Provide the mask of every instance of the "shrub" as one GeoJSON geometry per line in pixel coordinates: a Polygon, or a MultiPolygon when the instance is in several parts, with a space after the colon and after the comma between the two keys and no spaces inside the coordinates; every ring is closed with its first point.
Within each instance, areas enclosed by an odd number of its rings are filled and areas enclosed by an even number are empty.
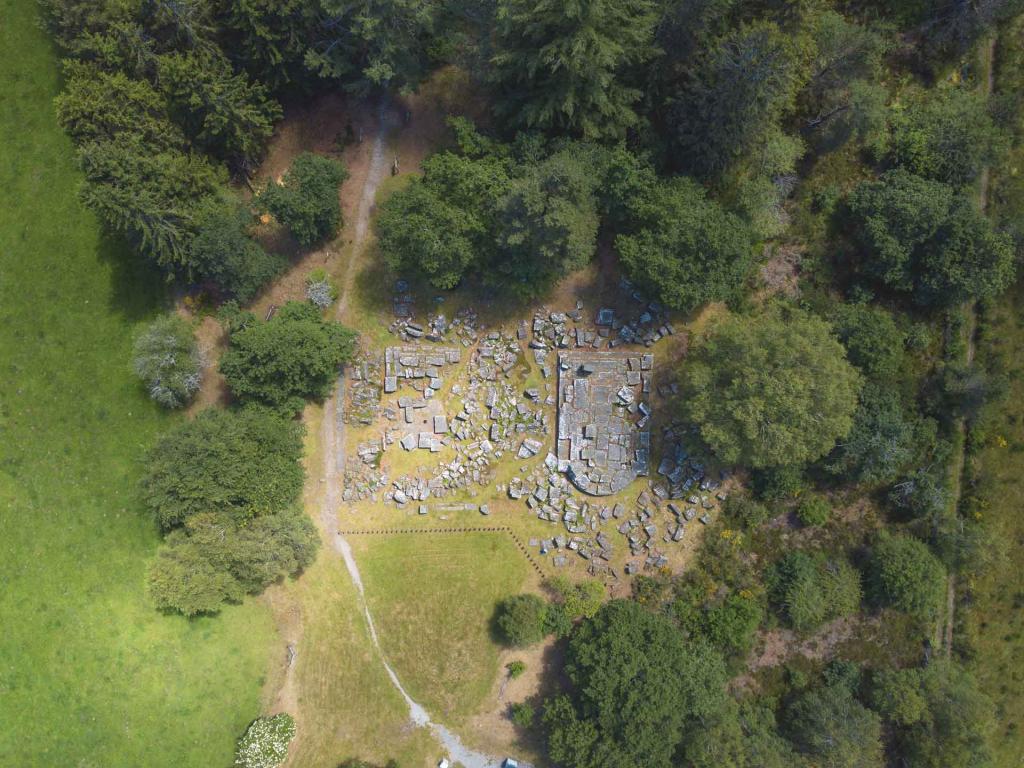
{"type": "Polygon", "coordinates": [[[507,598],[498,605],[495,622],[497,629],[505,643],[514,646],[525,646],[533,644],[543,639],[547,630],[547,618],[549,606],[543,599],[533,594],[522,594],[507,598]]]}
{"type": "Polygon", "coordinates": [[[535,715],[535,711],[533,707],[527,703],[522,702],[511,705],[510,709],[512,722],[520,728],[527,729],[531,727],[533,723],[535,715]]]}
{"type": "Polygon", "coordinates": [[[798,497],[805,490],[807,486],[802,467],[790,465],[754,471],[753,480],[754,492],[761,501],[781,501],[798,497]]]}
{"type": "Polygon", "coordinates": [[[506,665],[506,669],[510,678],[514,679],[522,675],[526,671],[526,666],[524,662],[520,660],[513,660],[506,665]]]}
{"type": "Polygon", "coordinates": [[[830,620],[854,613],[859,607],[861,598],[860,575],[846,560],[830,560],[820,555],[813,555],[803,551],[795,551],[788,554],[773,566],[768,575],[771,600],[784,614],[794,628],[801,631],[809,631],[830,620]]]}
{"type": "Polygon", "coordinates": [[[804,497],[799,503],[796,509],[796,515],[803,526],[817,526],[825,524],[831,516],[831,506],[825,498],[816,494],[812,494],[804,497]]]}
{"type": "Polygon", "coordinates": [[[313,305],[322,310],[326,309],[337,299],[338,291],[329,279],[324,269],[317,269],[312,271],[306,281],[306,297],[313,305]]]}
{"type": "Polygon", "coordinates": [[[152,399],[166,408],[180,408],[188,403],[199,389],[202,377],[202,360],[191,326],[183,319],[172,313],[155,319],[136,339],[133,351],[133,367],[136,374],[142,381],[152,399]]]}
{"type": "Polygon", "coordinates": [[[755,528],[767,521],[771,514],[767,506],[755,500],[748,495],[740,493],[734,493],[728,496],[724,504],[724,511],[727,517],[739,524],[745,529],[755,528]]]}
{"type": "Polygon", "coordinates": [[[340,226],[342,220],[338,192],[339,185],[349,176],[344,166],[338,161],[308,153],[298,155],[280,184],[272,181],[257,197],[257,204],[273,215],[279,223],[288,228],[299,243],[307,247],[334,235],[340,226]]]}
{"type": "Polygon", "coordinates": [[[870,691],[871,706],[889,721],[901,726],[909,726],[918,723],[926,715],[927,701],[921,690],[922,674],[919,669],[904,669],[902,670],[881,670],[874,677],[870,691]]]}
{"type": "Polygon", "coordinates": [[[925,620],[931,619],[937,614],[945,593],[945,569],[942,564],[923,542],[906,535],[893,535],[883,532],[879,537],[872,550],[868,570],[868,582],[872,596],[879,604],[893,607],[905,611],[925,620]]]}
{"type": "Polygon", "coordinates": [[[697,623],[699,630],[714,647],[732,653],[742,653],[748,650],[752,643],[754,635],[763,617],[763,609],[761,604],[749,594],[741,592],[730,593],[725,599],[706,607],[700,615],[697,623]]]}
{"type": "Polygon", "coordinates": [[[553,635],[558,638],[564,638],[571,634],[573,627],[573,621],[564,604],[557,603],[548,605],[544,618],[543,625],[544,635],[553,635]]]}
{"type": "Polygon", "coordinates": [[[594,580],[586,580],[577,584],[573,583],[563,576],[557,576],[550,581],[551,587],[558,597],[566,615],[573,621],[582,618],[591,618],[596,614],[604,601],[606,590],[603,584],[594,580]]]}
{"type": "Polygon", "coordinates": [[[296,730],[293,718],[285,712],[271,717],[260,717],[252,723],[240,741],[237,748],[235,765],[241,768],[275,768],[283,763],[287,755],[288,745],[295,735],[296,730]]]}

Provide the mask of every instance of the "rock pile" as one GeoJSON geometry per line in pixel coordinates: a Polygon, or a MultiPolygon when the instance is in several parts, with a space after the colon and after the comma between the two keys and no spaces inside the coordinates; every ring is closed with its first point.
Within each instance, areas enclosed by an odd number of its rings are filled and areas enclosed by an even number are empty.
{"type": "Polygon", "coordinates": [[[345,369],[348,380],[347,399],[343,415],[344,423],[352,425],[370,425],[380,416],[381,379],[382,361],[379,355],[362,353],[345,369]]]}

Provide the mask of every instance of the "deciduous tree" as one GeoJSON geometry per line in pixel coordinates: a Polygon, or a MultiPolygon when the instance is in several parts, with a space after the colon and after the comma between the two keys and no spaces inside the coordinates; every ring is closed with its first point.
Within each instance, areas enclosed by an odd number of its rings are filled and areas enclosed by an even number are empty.
{"type": "Polygon", "coordinates": [[[271,181],[257,197],[257,204],[270,213],[287,228],[301,245],[308,247],[320,241],[334,236],[342,222],[338,188],[348,176],[347,170],[339,161],[305,152],[299,155],[286,173],[281,183],[271,181]]]}
{"type": "Polygon", "coordinates": [[[181,424],[160,438],[148,455],[142,483],[142,495],[147,507],[163,530],[181,526],[190,516],[214,510],[231,515],[241,521],[282,510],[297,499],[302,486],[303,474],[300,462],[302,425],[286,421],[266,410],[249,408],[238,411],[206,409],[193,420],[181,424]]]}
{"type": "Polygon", "coordinates": [[[578,626],[570,639],[565,669],[573,685],[573,699],[560,698],[550,704],[543,718],[549,729],[549,755],[558,763],[575,768],[624,768],[641,764],[649,768],[669,768],[688,719],[709,716],[721,707],[726,674],[721,658],[702,643],[687,643],[667,618],[650,612],[633,601],[616,600],[608,603],[591,619],[578,626]]]}
{"type": "Polygon", "coordinates": [[[341,365],[351,358],[355,347],[356,333],[337,323],[324,321],[316,307],[304,302],[287,302],[270,321],[255,323],[231,334],[229,346],[221,359],[220,368],[234,396],[245,402],[256,402],[292,415],[301,410],[306,400],[326,397],[337,377],[341,365]]]}
{"type": "Polygon", "coordinates": [[[757,317],[729,317],[715,326],[683,367],[683,414],[699,428],[701,437],[722,461],[760,468],[802,464],[821,457],[850,432],[861,381],[825,322],[797,311],[785,317],[777,312],[757,317]]]}
{"type": "Polygon", "coordinates": [[[739,294],[750,267],[753,244],[750,230],[740,218],[723,210],[719,204],[707,198],[702,188],[689,179],[679,178],[658,184],[645,196],[631,203],[632,230],[616,238],[615,244],[623,263],[631,277],[669,307],[689,312],[710,301],[722,301],[739,294]]]}

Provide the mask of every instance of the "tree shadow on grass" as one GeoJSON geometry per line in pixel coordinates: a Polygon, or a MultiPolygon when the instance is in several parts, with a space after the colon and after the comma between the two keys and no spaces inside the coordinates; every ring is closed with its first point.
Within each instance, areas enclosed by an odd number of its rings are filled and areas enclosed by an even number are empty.
{"type": "Polygon", "coordinates": [[[130,322],[136,323],[153,316],[156,311],[169,308],[171,301],[171,285],[158,267],[148,261],[122,236],[104,231],[97,242],[98,261],[110,268],[110,290],[107,297],[107,309],[130,322]]]}
{"type": "MultiPolygon", "coordinates": [[[[544,755],[546,751],[546,734],[547,730],[542,721],[545,703],[552,698],[570,691],[571,685],[565,674],[565,662],[568,643],[568,638],[563,638],[546,647],[540,659],[541,668],[539,689],[523,702],[533,708],[534,712],[532,724],[526,728],[516,725],[515,730],[516,736],[515,743],[518,748],[537,755],[544,755]]],[[[506,709],[506,716],[511,718],[513,702],[506,709]]]]}

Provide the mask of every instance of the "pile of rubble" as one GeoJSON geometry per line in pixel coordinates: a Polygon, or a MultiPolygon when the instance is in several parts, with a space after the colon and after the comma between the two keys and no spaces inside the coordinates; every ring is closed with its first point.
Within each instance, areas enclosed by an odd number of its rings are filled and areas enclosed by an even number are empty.
{"type": "MultiPolygon", "coordinates": [[[[407,294],[394,296],[395,319],[389,326],[389,332],[408,342],[424,341],[437,342],[448,341],[461,344],[465,349],[476,343],[484,326],[478,323],[477,313],[472,308],[465,308],[456,313],[455,319],[449,321],[443,313],[439,313],[429,318],[426,324],[418,322],[413,318],[411,296],[407,294]]],[[[443,297],[439,297],[438,301],[443,301],[443,297]]]]}
{"type": "Polygon", "coordinates": [[[347,401],[342,418],[347,425],[368,425],[373,423],[381,413],[380,403],[381,389],[381,358],[375,355],[362,354],[346,368],[346,374],[349,381],[347,392],[347,401]]]}
{"type": "Polygon", "coordinates": [[[408,346],[386,348],[384,360],[383,389],[385,394],[394,394],[403,382],[409,385],[416,391],[422,393],[425,398],[431,398],[443,385],[443,371],[446,366],[457,364],[461,361],[461,350],[456,347],[446,347],[434,349],[424,349],[408,346]]]}
{"type": "Polygon", "coordinates": [[[654,488],[664,494],[662,498],[676,500],[693,496],[696,491],[703,508],[709,509],[707,496],[715,493],[715,501],[725,501],[725,492],[719,489],[729,476],[728,470],[721,470],[717,480],[707,476],[704,463],[689,454],[683,441],[686,435],[684,425],[675,423],[662,428],[662,458],[656,473],[664,477],[667,487],[660,484],[654,488]]]}
{"type": "Polygon", "coordinates": [[[489,459],[493,449],[486,440],[460,449],[458,455],[451,461],[443,462],[433,469],[429,476],[402,477],[393,481],[390,488],[384,495],[384,499],[401,506],[410,501],[424,501],[429,498],[443,498],[468,488],[472,485],[487,486],[494,480],[489,459]]]}
{"type": "Polygon", "coordinates": [[[378,471],[374,457],[367,461],[362,454],[348,458],[345,465],[344,480],[344,487],[342,499],[347,502],[372,500],[376,502],[379,498],[378,494],[388,483],[387,477],[378,471]]]}

